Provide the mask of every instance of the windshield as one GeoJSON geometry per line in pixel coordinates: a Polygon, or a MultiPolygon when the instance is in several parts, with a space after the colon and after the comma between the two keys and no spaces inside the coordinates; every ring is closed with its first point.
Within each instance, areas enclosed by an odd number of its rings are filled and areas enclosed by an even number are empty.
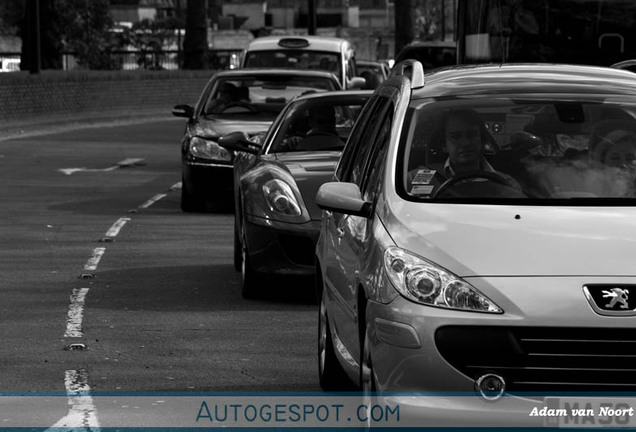
{"type": "Polygon", "coordinates": [[[331,52],[313,51],[305,49],[282,49],[278,50],[265,50],[251,51],[246,54],[245,67],[249,67],[264,68],[268,67],[275,68],[291,68],[307,70],[317,70],[330,72],[340,77],[342,72],[341,55],[336,52],[331,52]]]}
{"type": "Polygon", "coordinates": [[[630,0],[461,0],[459,18],[460,63],[496,62],[551,62],[583,64],[611,65],[620,61],[636,57],[636,34],[633,30],[636,23],[636,1],[630,0]]]}
{"type": "Polygon", "coordinates": [[[358,97],[354,100],[349,99],[329,99],[321,98],[313,100],[300,101],[291,106],[272,143],[268,152],[274,153],[296,151],[323,151],[342,150],[347,140],[352,127],[366,100],[358,97]]]}
{"type": "Polygon", "coordinates": [[[626,202],[636,197],[636,104],[632,101],[612,100],[590,97],[581,102],[571,98],[545,100],[539,97],[517,98],[499,97],[487,100],[437,101],[433,103],[412,102],[407,133],[403,139],[404,156],[401,163],[401,184],[408,197],[415,200],[438,200],[485,203],[503,201],[556,203],[564,200],[599,205],[608,200],[626,202]]]}
{"type": "Polygon", "coordinates": [[[216,81],[204,107],[203,115],[225,115],[265,113],[279,113],[288,101],[299,95],[322,91],[336,90],[335,82],[327,78],[289,76],[280,75],[276,76],[256,77],[243,77],[221,78],[216,81]]]}

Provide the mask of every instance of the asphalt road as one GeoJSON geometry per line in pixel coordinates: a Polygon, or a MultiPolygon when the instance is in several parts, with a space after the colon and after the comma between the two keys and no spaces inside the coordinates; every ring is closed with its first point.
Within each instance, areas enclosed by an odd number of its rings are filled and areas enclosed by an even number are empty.
{"type": "MultiPolygon", "coordinates": [[[[244,300],[240,295],[240,276],[232,267],[232,214],[185,214],[179,209],[180,185],[179,137],[183,129],[183,120],[169,119],[153,123],[80,130],[0,141],[0,195],[2,199],[0,226],[0,310],[2,314],[0,370],[0,392],[66,392],[74,388],[97,394],[105,392],[314,391],[318,391],[316,356],[317,307],[312,297],[310,281],[268,281],[264,287],[270,293],[261,300],[244,300]]],[[[41,418],[54,424],[59,413],[55,410],[41,418]]],[[[0,422],[8,419],[0,400],[0,422]]]]}

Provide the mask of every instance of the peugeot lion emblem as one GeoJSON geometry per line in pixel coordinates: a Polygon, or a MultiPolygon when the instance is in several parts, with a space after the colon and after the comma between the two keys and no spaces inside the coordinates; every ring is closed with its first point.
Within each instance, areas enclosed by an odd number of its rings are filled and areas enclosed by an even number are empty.
{"type": "Polygon", "coordinates": [[[600,315],[613,316],[632,316],[636,315],[636,299],[630,299],[630,290],[636,293],[636,285],[624,285],[618,284],[614,285],[604,284],[589,284],[583,286],[583,290],[588,301],[593,310],[600,315]]]}

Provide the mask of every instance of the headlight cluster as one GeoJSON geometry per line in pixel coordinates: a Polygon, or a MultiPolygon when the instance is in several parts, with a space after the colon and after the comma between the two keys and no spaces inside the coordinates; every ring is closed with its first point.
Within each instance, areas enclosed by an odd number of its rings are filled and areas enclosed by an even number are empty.
{"type": "Polygon", "coordinates": [[[266,202],[270,210],[277,213],[289,216],[300,216],[302,213],[301,207],[291,187],[284,181],[277,179],[273,179],[266,182],[262,187],[263,194],[266,202]]]}
{"type": "Polygon", "coordinates": [[[389,247],[384,253],[384,264],[385,270],[392,284],[403,296],[412,301],[427,305],[454,309],[493,313],[503,313],[499,307],[469,284],[446,270],[434,264],[397,247],[389,247]]]}
{"type": "Polygon", "coordinates": [[[221,161],[232,161],[232,154],[227,150],[219,146],[216,142],[197,137],[193,137],[190,141],[189,148],[190,153],[193,157],[221,161]]]}

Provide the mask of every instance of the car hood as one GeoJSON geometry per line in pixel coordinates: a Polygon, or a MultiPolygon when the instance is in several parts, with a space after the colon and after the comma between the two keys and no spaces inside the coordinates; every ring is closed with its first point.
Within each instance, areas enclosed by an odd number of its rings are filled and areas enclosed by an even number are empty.
{"type": "Polygon", "coordinates": [[[315,197],[320,186],[331,179],[334,173],[336,165],[341,155],[341,151],[328,151],[324,152],[299,152],[277,153],[276,158],[279,162],[283,163],[292,175],[300,191],[305,204],[312,220],[320,220],[321,216],[321,211],[317,206],[315,202],[315,197]]]}
{"type": "Polygon", "coordinates": [[[249,134],[254,134],[268,129],[274,118],[266,118],[262,116],[254,118],[242,116],[239,118],[231,118],[233,119],[220,118],[208,119],[200,118],[197,123],[193,126],[192,131],[193,135],[205,138],[217,138],[231,132],[239,131],[243,131],[249,134]]]}
{"type": "Polygon", "coordinates": [[[459,205],[401,202],[382,216],[388,231],[398,246],[431,260],[461,277],[479,276],[636,276],[636,207],[588,207],[459,205]]]}

